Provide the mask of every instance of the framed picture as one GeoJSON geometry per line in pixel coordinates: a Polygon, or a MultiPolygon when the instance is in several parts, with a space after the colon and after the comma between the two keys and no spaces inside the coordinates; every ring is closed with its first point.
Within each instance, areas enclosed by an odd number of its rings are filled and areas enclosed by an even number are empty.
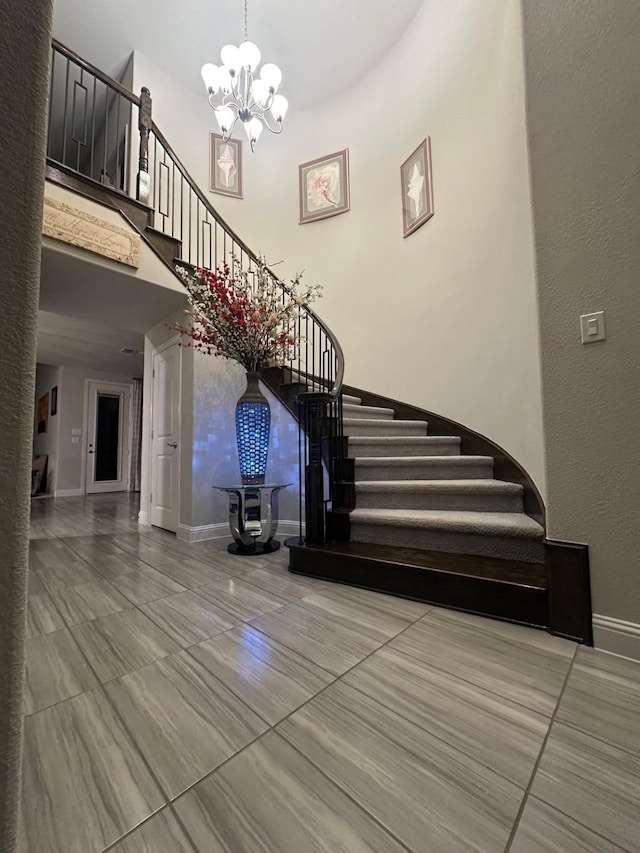
{"type": "Polygon", "coordinates": [[[50,415],[53,416],[57,415],[57,410],[58,390],[57,386],[54,386],[51,391],[50,410],[50,415]]]}
{"type": "Polygon", "coordinates": [[[434,215],[430,142],[430,137],[426,137],[409,157],[401,166],[401,181],[403,224],[403,234],[405,238],[416,230],[434,215]]]}
{"type": "Polygon", "coordinates": [[[348,148],[336,153],[299,165],[299,188],[300,224],[334,216],[348,211],[350,206],[348,148]]]}
{"type": "Polygon", "coordinates": [[[47,428],[49,405],[49,394],[47,393],[39,398],[37,405],[37,432],[38,434],[47,432],[47,428]]]}
{"type": "Polygon", "coordinates": [[[210,191],[224,195],[239,198],[243,198],[242,177],[242,144],[240,140],[230,139],[225,142],[222,135],[211,132],[210,137],[210,191]]]}

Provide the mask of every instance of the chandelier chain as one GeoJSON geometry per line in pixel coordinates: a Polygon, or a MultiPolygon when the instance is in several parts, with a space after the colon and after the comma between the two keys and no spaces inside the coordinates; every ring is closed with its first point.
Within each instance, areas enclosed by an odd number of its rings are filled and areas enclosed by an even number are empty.
{"type": "Polygon", "coordinates": [[[246,42],[248,39],[248,0],[244,0],[244,41],[246,42]]]}

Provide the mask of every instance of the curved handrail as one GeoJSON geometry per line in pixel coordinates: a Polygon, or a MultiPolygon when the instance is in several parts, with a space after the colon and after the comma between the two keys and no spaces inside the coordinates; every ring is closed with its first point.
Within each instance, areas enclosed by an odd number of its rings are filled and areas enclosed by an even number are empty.
{"type": "Polygon", "coordinates": [[[53,37],[51,43],[55,50],[70,59],[77,65],[98,79],[110,88],[114,90],[137,106],[140,104],[140,98],[130,91],[119,82],[109,76],[93,65],[53,37]]]}
{"type": "MultiPolygon", "coordinates": [[[[215,221],[228,235],[236,246],[255,263],[261,263],[260,259],[235,232],[227,222],[212,205],[184,165],[177,156],[173,148],[154,122],[152,122],[152,131],[159,143],[169,156],[195,196],[215,221]]],[[[344,376],[344,354],[341,346],[335,335],[324,321],[308,306],[303,306],[305,312],[331,341],[336,353],[337,370],[335,378],[327,392],[333,400],[340,395],[344,376]]],[[[267,266],[269,272],[285,292],[290,293],[289,287],[267,266]]]]}

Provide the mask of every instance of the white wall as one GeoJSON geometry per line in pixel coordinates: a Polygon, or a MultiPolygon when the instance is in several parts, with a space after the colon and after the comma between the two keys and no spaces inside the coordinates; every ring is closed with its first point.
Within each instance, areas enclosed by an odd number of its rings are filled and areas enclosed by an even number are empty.
{"type": "MultiPolygon", "coordinates": [[[[543,490],[544,478],[533,245],[525,127],[520,8],[517,0],[426,0],[410,29],[374,72],[340,98],[305,112],[303,104],[293,104],[282,136],[263,135],[253,156],[245,144],[245,201],[210,195],[215,206],[254,250],[265,253],[271,262],[285,260],[278,270],[287,275],[304,268],[306,280],[324,284],[324,297],[316,309],[338,335],[347,357],[347,381],[351,384],[439,412],[489,436],[521,461],[543,490]],[[299,163],[347,147],[351,150],[351,211],[334,219],[298,226],[297,167],[299,163]],[[436,216],[406,241],[402,238],[399,166],[427,134],[432,138],[436,216]],[[382,105],[398,112],[393,122],[381,122],[382,105]]],[[[136,52],[134,67],[135,84],[151,87],[156,121],[203,189],[208,186],[208,131],[216,126],[204,94],[183,91],[136,52]]]]}
{"type": "Polygon", "coordinates": [[[37,364],[36,370],[35,409],[33,447],[33,455],[48,455],[46,493],[53,494],[56,488],[58,465],[58,448],[60,428],[60,368],[56,366],[37,364]],[[45,394],[49,394],[47,429],[45,433],[37,433],[37,409],[38,401],[45,394]],[[54,387],[58,387],[58,402],[56,415],[51,415],[51,394],[54,387]]]}

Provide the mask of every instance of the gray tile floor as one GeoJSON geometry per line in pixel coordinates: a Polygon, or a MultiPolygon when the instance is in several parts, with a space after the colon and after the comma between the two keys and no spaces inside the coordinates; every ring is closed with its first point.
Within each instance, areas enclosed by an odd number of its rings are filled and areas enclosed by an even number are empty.
{"type": "Polygon", "coordinates": [[[21,853],[404,853],[607,853],[640,851],[640,664],[609,656],[533,630],[287,574],[285,549],[266,557],[230,557],[224,540],[187,545],[166,532],[137,527],[137,503],[124,494],[34,501],[32,519],[22,839],[21,853]]]}

